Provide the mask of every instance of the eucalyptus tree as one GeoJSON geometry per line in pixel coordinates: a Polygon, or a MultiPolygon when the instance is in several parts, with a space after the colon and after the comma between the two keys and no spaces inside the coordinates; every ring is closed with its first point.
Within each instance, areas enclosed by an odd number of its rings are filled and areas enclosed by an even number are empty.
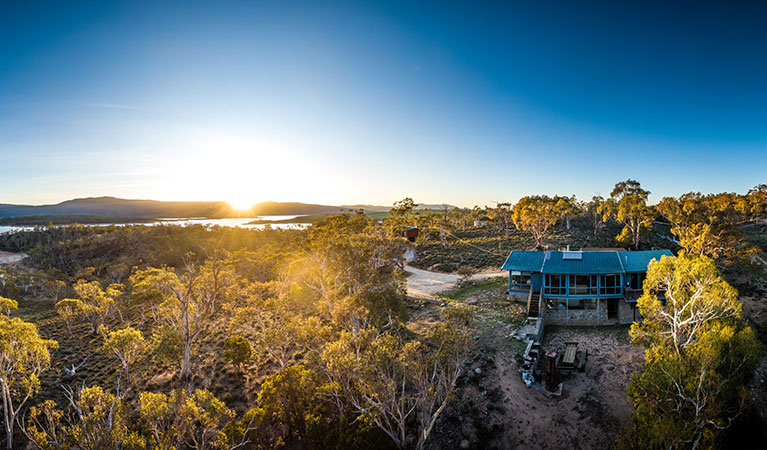
{"type": "Polygon", "coordinates": [[[749,255],[750,251],[740,227],[748,218],[748,205],[744,205],[742,196],[726,193],[705,195],[692,192],[677,197],[664,197],[655,208],[672,224],[671,232],[678,238],[679,244],[687,254],[712,257],[719,261],[732,260],[744,255],[749,255]]]}
{"type": "Polygon", "coordinates": [[[727,429],[740,414],[750,395],[747,386],[761,357],[761,349],[753,331],[743,319],[742,306],[737,299],[737,292],[722,278],[713,262],[707,257],[688,256],[662,257],[660,261],[650,262],[644,286],[644,293],[637,303],[644,320],[633,325],[630,333],[634,342],[645,348],[644,370],[632,380],[628,393],[634,405],[640,448],[713,447],[723,430],[727,429]]]}
{"type": "Polygon", "coordinates": [[[224,431],[224,427],[235,417],[234,412],[208,390],[202,389],[191,390],[183,389],[175,389],[168,394],[162,393],[142,392],[139,397],[140,417],[150,434],[150,443],[153,448],[190,448],[203,450],[239,448],[247,443],[244,438],[239,444],[231,445],[224,431]]]}
{"type": "Polygon", "coordinates": [[[635,249],[639,249],[641,229],[651,225],[655,216],[653,209],[646,204],[650,192],[643,189],[638,181],[630,179],[617,183],[611,193],[611,197],[604,202],[604,220],[611,218],[624,224],[624,229],[617,239],[621,243],[631,243],[635,249]]]}
{"type": "Polygon", "coordinates": [[[13,438],[19,415],[26,402],[40,389],[40,374],[50,366],[51,357],[49,352],[59,346],[56,341],[44,339],[40,336],[36,325],[26,322],[19,318],[10,318],[6,313],[13,309],[17,309],[15,303],[5,301],[4,310],[0,317],[0,394],[3,400],[3,415],[6,437],[6,445],[9,450],[14,447],[13,438]]]}
{"type": "Polygon", "coordinates": [[[180,380],[189,381],[191,374],[191,360],[192,350],[200,335],[206,328],[211,318],[216,315],[227,291],[233,287],[232,276],[228,269],[223,270],[219,266],[228,264],[223,260],[216,258],[201,266],[191,263],[191,256],[186,256],[184,267],[178,272],[168,268],[150,268],[136,272],[130,279],[133,289],[133,294],[155,303],[157,310],[157,318],[174,332],[181,335],[183,342],[183,352],[180,374],[180,380]],[[223,279],[228,280],[225,285],[218,283],[223,279]]]}
{"type": "Polygon", "coordinates": [[[531,233],[536,243],[536,248],[541,248],[543,239],[546,237],[550,228],[555,225],[559,217],[559,213],[557,209],[557,200],[545,195],[532,196],[522,197],[513,208],[512,218],[517,228],[531,233]]]}
{"type": "Polygon", "coordinates": [[[594,240],[598,237],[598,231],[604,227],[604,198],[600,196],[593,196],[591,201],[585,205],[586,212],[588,216],[593,233],[594,240]]]}
{"type": "Polygon", "coordinates": [[[450,401],[458,378],[469,355],[472,342],[467,327],[471,319],[470,311],[451,308],[442,323],[430,329],[423,338],[408,340],[395,333],[381,332],[374,328],[368,328],[354,334],[343,330],[338,340],[326,345],[322,355],[324,373],[328,380],[326,391],[329,398],[333,399],[343,415],[345,408],[371,422],[392,440],[399,449],[408,447],[408,435],[414,430],[416,436],[415,449],[424,448],[437,420],[450,401]]]}
{"type": "Polygon", "coordinates": [[[118,390],[113,394],[96,385],[89,387],[84,387],[77,391],[65,389],[68,406],[73,413],[68,413],[57,408],[54,401],[48,400],[37,406],[30,408],[25,433],[36,448],[43,450],[54,450],[63,448],[97,450],[140,450],[146,448],[146,441],[137,431],[131,417],[130,406],[123,398],[118,390]]]}
{"type": "Polygon", "coordinates": [[[555,207],[560,219],[562,219],[565,225],[567,230],[571,230],[571,219],[581,213],[582,209],[582,205],[578,201],[574,195],[570,197],[555,196],[554,201],[556,202],[555,207]]]}
{"type": "Polygon", "coordinates": [[[509,234],[510,226],[512,222],[512,204],[509,202],[497,202],[495,208],[490,209],[491,216],[494,221],[498,222],[504,231],[504,237],[508,238],[509,234]]]}
{"type": "Polygon", "coordinates": [[[409,197],[402,200],[395,202],[393,207],[389,210],[388,219],[390,225],[390,229],[393,235],[398,236],[401,234],[405,227],[412,225],[415,215],[417,214],[416,209],[419,206],[409,197]]]}
{"type": "Polygon", "coordinates": [[[147,348],[147,344],[143,336],[140,331],[132,327],[128,327],[108,332],[102,327],[102,333],[105,339],[103,346],[104,351],[110,353],[120,361],[122,373],[123,371],[130,383],[130,367],[147,348]]]}

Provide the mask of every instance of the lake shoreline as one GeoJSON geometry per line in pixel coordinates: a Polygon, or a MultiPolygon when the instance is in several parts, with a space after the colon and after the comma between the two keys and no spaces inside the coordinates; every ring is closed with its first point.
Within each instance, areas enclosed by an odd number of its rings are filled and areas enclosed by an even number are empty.
{"type": "MultiPolygon", "coordinates": [[[[313,224],[299,220],[292,222],[280,223],[283,221],[296,219],[302,216],[261,216],[259,217],[237,218],[220,218],[216,219],[196,218],[133,219],[123,222],[114,220],[90,223],[77,222],[67,223],[53,223],[53,226],[60,226],[64,227],[76,225],[89,226],[101,226],[105,227],[112,226],[179,226],[183,227],[196,225],[232,227],[251,229],[264,229],[268,225],[273,228],[284,229],[303,229],[313,224]],[[262,223],[249,223],[258,221],[262,223]]],[[[14,225],[0,223],[0,233],[11,233],[31,230],[37,227],[47,227],[49,223],[33,223],[14,225]]]]}

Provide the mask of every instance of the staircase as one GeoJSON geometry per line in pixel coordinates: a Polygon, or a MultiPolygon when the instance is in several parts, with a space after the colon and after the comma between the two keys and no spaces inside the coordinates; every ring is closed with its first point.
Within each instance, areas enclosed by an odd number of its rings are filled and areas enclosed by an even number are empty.
{"type": "Polygon", "coordinates": [[[541,292],[533,293],[532,288],[528,297],[528,308],[527,306],[528,314],[528,318],[539,318],[540,309],[541,292]]]}

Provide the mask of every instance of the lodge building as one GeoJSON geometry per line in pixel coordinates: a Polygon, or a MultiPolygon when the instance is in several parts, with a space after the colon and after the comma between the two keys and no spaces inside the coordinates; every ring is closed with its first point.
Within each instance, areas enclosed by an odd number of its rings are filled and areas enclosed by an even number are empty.
{"type": "Polygon", "coordinates": [[[641,319],[635,304],[642,293],[642,286],[649,262],[664,256],[674,256],[670,250],[634,251],[630,252],[612,249],[576,251],[512,251],[501,268],[509,271],[509,295],[526,298],[529,317],[544,319],[546,324],[563,325],[596,325],[627,324],[641,319]]]}

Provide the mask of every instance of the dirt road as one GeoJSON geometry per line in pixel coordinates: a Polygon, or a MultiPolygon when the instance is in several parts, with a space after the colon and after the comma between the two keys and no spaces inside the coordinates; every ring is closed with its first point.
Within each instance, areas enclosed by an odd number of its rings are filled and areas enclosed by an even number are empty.
{"type": "MultiPolygon", "coordinates": [[[[409,266],[405,266],[405,271],[411,274],[407,279],[407,290],[409,295],[416,297],[422,297],[431,298],[434,294],[448,289],[454,286],[459,279],[459,275],[434,272],[424,270],[409,266]]],[[[497,277],[505,277],[509,275],[506,271],[488,271],[478,273],[472,276],[472,279],[481,279],[497,277]]]]}
{"type": "Polygon", "coordinates": [[[13,253],[2,251],[0,251],[0,264],[12,264],[20,261],[27,256],[26,254],[20,253],[13,253]]]}

